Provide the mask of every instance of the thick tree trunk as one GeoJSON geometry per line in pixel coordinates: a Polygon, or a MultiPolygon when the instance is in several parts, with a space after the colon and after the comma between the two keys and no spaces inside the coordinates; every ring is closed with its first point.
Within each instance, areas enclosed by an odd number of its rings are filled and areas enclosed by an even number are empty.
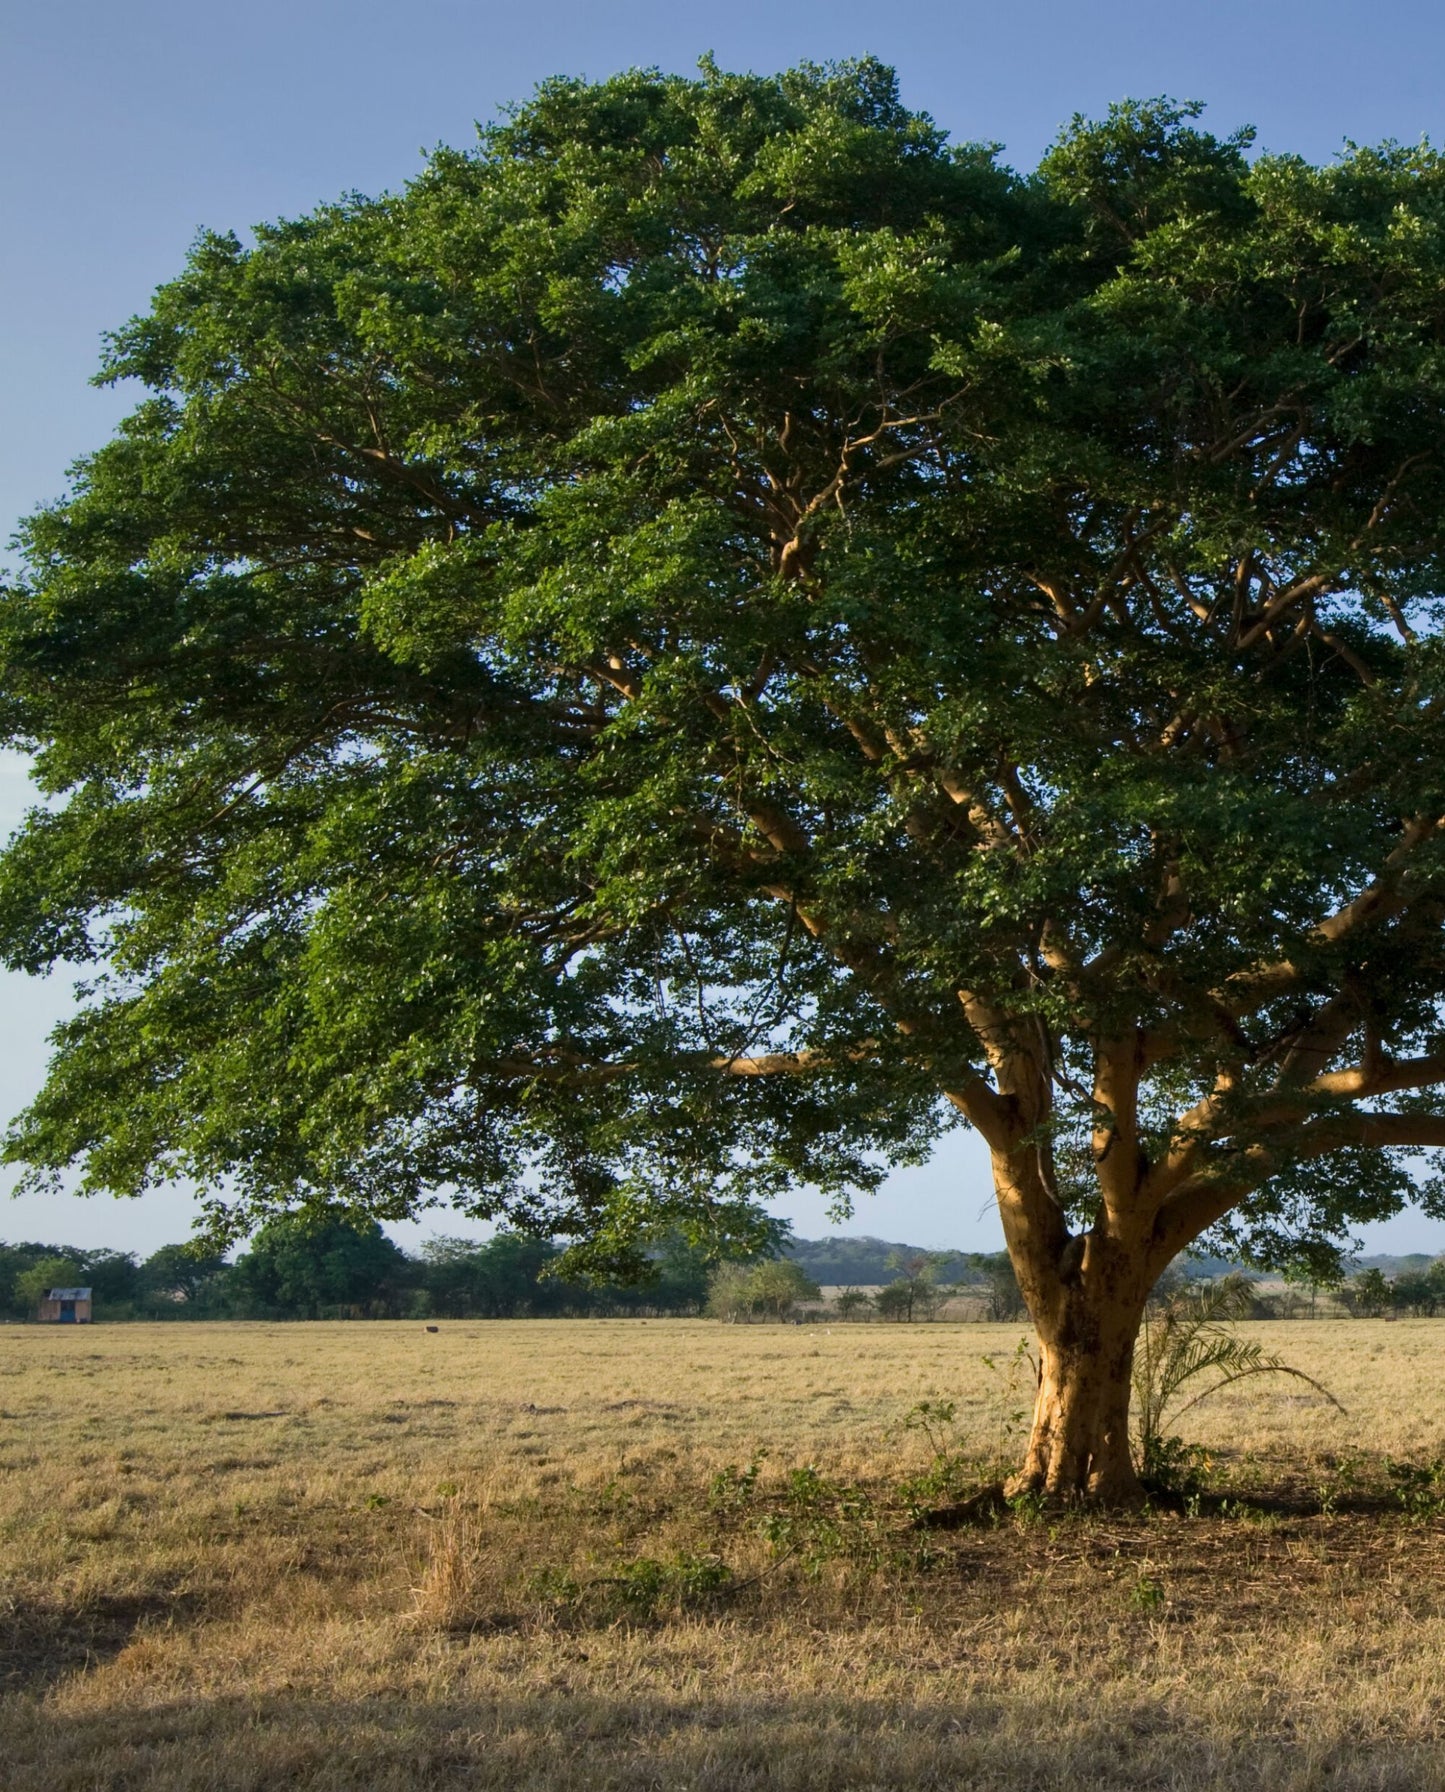
{"type": "Polygon", "coordinates": [[[1058,1500],[1135,1505],[1143,1496],[1131,1455],[1128,1428],[1134,1347],[1153,1275],[1146,1236],[1122,1236],[1103,1219],[1086,1234],[1070,1238],[1063,1226],[1020,1223],[1021,1201],[1001,1202],[1018,1279],[1039,1336],[1040,1374],[1031,1436],[1023,1465],[1008,1487],[1010,1493],[1030,1491],[1058,1500]]]}
{"type": "Polygon", "coordinates": [[[1140,1314],[1131,1307],[1090,1313],[1093,1303],[1082,1289],[1070,1303],[1063,1335],[1040,1338],[1041,1369],[1032,1430],[1024,1463],[1007,1488],[1010,1494],[1026,1491],[1069,1502],[1090,1501],[1113,1505],[1137,1504],[1143,1495],[1132,1461],[1128,1430],[1133,1344],[1140,1314]]]}
{"type": "Polygon", "coordinates": [[[1148,1191],[1147,1164],[1139,1147],[1136,1120],[1140,1049],[1137,1036],[1098,1052],[1096,1079],[1096,1118],[1093,1144],[1100,1198],[1095,1222],[1086,1233],[1070,1236],[1066,1207],[1059,1199],[1052,1153],[1040,1136],[1052,1108],[1049,1082],[1037,1062],[981,1011],[973,1019],[981,1037],[993,1039],[990,1056],[999,1086],[999,1103],[989,1106],[971,1092],[958,1101],[967,1114],[972,1103],[990,1143],[1001,1221],[1021,1290],[1038,1333],[1042,1361],[1033,1424],[1025,1461],[1006,1491],[1036,1493],[1053,1500],[1128,1505],[1144,1498],[1130,1451],[1128,1424],[1134,1349],[1147,1295],[1158,1272],[1166,1240],[1154,1236],[1158,1197],[1148,1191]]]}

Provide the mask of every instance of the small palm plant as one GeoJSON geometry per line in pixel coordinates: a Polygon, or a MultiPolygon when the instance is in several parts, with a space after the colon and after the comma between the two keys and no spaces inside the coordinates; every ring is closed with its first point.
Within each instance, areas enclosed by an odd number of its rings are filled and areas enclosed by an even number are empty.
{"type": "Polygon", "coordinates": [[[1147,1309],[1136,1345],[1133,1369],[1134,1411],[1139,1472],[1150,1479],[1172,1479],[1183,1449],[1164,1429],[1207,1398],[1238,1381],[1258,1375],[1279,1374],[1303,1381],[1343,1412],[1343,1405],[1317,1379],[1264,1351],[1260,1343],[1240,1337],[1233,1327],[1252,1312],[1252,1289],[1247,1277],[1232,1275],[1215,1282],[1175,1289],[1147,1309]]]}

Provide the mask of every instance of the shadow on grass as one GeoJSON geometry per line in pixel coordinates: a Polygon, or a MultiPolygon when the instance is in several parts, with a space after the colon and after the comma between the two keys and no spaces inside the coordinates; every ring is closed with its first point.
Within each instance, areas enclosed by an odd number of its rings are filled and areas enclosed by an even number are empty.
{"type": "Polygon", "coordinates": [[[276,1695],[62,1712],[47,1701],[12,1699],[4,1712],[7,1792],[252,1792],[283,1786],[306,1792],[577,1792],[961,1792],[1125,1792],[1129,1788],[1200,1792],[1256,1792],[1263,1786],[1306,1792],[1406,1792],[1443,1783],[1445,1743],[1415,1739],[1365,1746],[1345,1736],[1309,1741],[1296,1734],[1202,1733],[1165,1699],[1100,1701],[1084,1712],[1036,1712],[998,1695],[931,1705],[851,1698],[841,1686],[836,1694],[814,1698],[620,1696],[549,1689],[527,1698],[324,1701],[276,1695]]]}
{"type": "Polygon", "coordinates": [[[132,1595],[99,1595],[77,1604],[30,1599],[0,1599],[0,1691],[38,1693],[72,1675],[113,1659],[144,1629],[190,1621],[195,1603],[181,1596],[152,1592],[132,1595]]]}

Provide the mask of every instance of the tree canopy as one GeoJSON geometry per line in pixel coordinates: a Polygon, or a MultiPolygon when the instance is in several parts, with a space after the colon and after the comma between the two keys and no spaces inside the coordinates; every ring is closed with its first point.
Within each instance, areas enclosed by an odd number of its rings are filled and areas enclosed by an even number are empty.
{"type": "Polygon", "coordinates": [[[990,1145],[1006,1234],[1048,1358],[1030,1470],[1054,1488],[1119,1484],[1129,1353],[1148,1285],[1176,1252],[1213,1227],[1263,1257],[1326,1260],[1350,1225],[1405,1199],[1409,1152],[1445,1144],[1442,585],[1445,162],[1429,148],[1352,149],[1324,168],[1203,133],[1193,107],[1132,103],[1072,128],[1027,176],[904,109],[889,70],[870,62],[770,76],[628,74],[598,85],[559,80],[396,194],[197,244],[185,272],[113,340],[103,377],[141,382],[150,396],[26,534],[30,573],[0,604],[5,738],[34,752],[46,795],[0,866],[0,942],[11,965],[94,961],[96,972],[9,1156],[125,1194],[182,1173],[208,1190],[222,1230],[309,1201],[394,1218],[438,1195],[619,1263],[655,1225],[747,1238],[761,1198],[802,1180],[846,1201],[965,1121],[990,1145]]]}

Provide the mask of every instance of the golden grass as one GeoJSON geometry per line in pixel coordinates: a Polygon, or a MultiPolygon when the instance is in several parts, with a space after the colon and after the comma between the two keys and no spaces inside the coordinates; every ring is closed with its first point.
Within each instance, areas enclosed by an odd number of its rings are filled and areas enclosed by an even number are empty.
{"type": "Polygon", "coordinates": [[[1383,1458],[1429,1463],[1445,1453],[1445,1322],[1288,1322],[1260,1333],[1344,1400],[1346,1416],[1288,1380],[1251,1382],[1190,1414],[1187,1433],[1212,1451],[1227,1515],[1038,1519],[940,1535],[911,1529],[897,1484],[928,1466],[926,1441],[900,1421],[920,1399],[957,1401],[956,1448],[981,1464],[1007,1450],[1028,1390],[1008,1366],[1022,1327],[724,1327],[702,1321],[442,1324],[128,1326],[0,1329],[0,1783],[10,1792],[238,1792],[270,1787],[780,1792],[921,1788],[1413,1788],[1445,1783],[1445,1525],[1430,1497],[1403,1511],[1383,1458]],[[788,1499],[787,1471],[813,1464],[834,1489],[788,1499]],[[756,1485],[711,1482],[765,1450],[756,1485]]]}

